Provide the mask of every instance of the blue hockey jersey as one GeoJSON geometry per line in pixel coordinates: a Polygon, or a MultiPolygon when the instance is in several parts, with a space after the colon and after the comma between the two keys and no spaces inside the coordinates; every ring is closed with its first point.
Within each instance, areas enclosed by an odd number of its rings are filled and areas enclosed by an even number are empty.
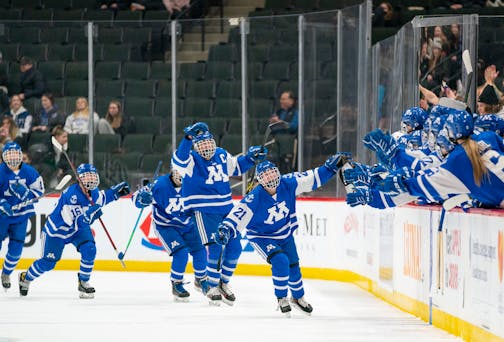
{"type": "Polygon", "coordinates": [[[218,147],[213,157],[209,160],[204,159],[195,151],[191,149],[192,145],[192,141],[184,138],[180,144],[172,159],[172,165],[183,175],[183,181],[182,196],[184,199],[184,208],[188,211],[198,211],[217,214],[226,214],[232,209],[232,202],[231,189],[229,181],[229,176],[240,176],[255,164],[253,161],[245,156],[234,157],[222,148],[218,147]]]}
{"type": "Polygon", "coordinates": [[[238,231],[246,231],[247,238],[251,240],[256,239],[287,239],[298,227],[298,221],[296,215],[296,196],[302,193],[314,190],[326,183],[334,174],[334,173],[324,166],[307,171],[293,173],[282,176],[275,195],[270,195],[262,186],[258,186],[240,201],[232,210],[224,220],[223,223],[238,231]]]}
{"type": "MultiPolygon", "coordinates": [[[[13,171],[4,163],[0,163],[0,198],[6,199],[11,206],[13,206],[23,202],[11,193],[9,189],[9,184],[18,182],[24,184],[31,191],[25,201],[31,199],[41,196],[45,191],[42,177],[39,174],[33,167],[27,164],[23,163],[18,171],[13,171]]],[[[2,219],[12,223],[25,220],[30,216],[34,214],[34,208],[33,204],[30,204],[13,211],[13,215],[2,219]]]]}
{"type": "Polygon", "coordinates": [[[167,174],[158,178],[152,190],[153,195],[152,212],[152,216],[156,226],[163,227],[174,227],[191,229],[192,223],[190,216],[184,212],[183,204],[183,200],[181,192],[182,188],[176,188],[174,187],[169,174],[167,174]]]}
{"type": "MultiPolygon", "coordinates": [[[[45,225],[43,229],[46,234],[52,237],[57,237],[63,239],[69,238],[77,232],[79,228],[77,224],[77,218],[82,215],[91,205],[90,201],[80,188],[78,184],[73,184],[62,193],[57,205],[53,211],[48,217],[45,225]]],[[[102,207],[115,200],[112,189],[104,191],[97,188],[91,191],[91,196],[94,202],[102,207]]]]}
{"type": "Polygon", "coordinates": [[[416,177],[408,179],[405,182],[411,195],[425,198],[431,202],[442,202],[452,195],[461,194],[470,194],[472,198],[477,200],[485,206],[494,207],[499,207],[504,199],[504,147],[501,138],[497,136],[494,132],[489,131],[470,136],[478,143],[481,156],[488,171],[488,176],[484,176],[480,186],[476,185],[473,175],[471,163],[464,149],[461,145],[457,145],[444,162],[438,167],[430,169],[424,170],[424,173],[416,177]]]}

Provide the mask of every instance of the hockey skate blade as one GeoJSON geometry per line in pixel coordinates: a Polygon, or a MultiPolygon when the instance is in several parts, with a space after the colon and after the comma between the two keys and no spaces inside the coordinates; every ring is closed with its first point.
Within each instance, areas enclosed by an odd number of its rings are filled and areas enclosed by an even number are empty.
{"type": "Polygon", "coordinates": [[[297,308],[295,309],[299,311],[302,313],[307,316],[311,316],[311,312],[307,312],[302,309],[302,307],[301,307],[297,304],[293,302],[291,302],[291,307],[297,308]]]}
{"type": "Polygon", "coordinates": [[[174,300],[174,302],[186,303],[189,302],[189,297],[183,297],[173,296],[174,300]]]}
{"type": "Polygon", "coordinates": [[[231,301],[227,299],[223,296],[222,298],[222,302],[229,306],[233,306],[234,305],[234,301],[231,301]]]}
{"type": "Polygon", "coordinates": [[[94,299],[94,293],[88,293],[80,292],[79,294],[79,298],[82,299],[94,299]]]}
{"type": "Polygon", "coordinates": [[[220,307],[221,305],[222,300],[213,300],[209,299],[209,306],[213,306],[220,307]]]}

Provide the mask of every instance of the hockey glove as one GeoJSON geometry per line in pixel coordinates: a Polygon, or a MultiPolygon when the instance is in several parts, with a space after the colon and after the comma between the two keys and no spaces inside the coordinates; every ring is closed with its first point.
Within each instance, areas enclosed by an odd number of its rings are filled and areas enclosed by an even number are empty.
{"type": "Polygon", "coordinates": [[[223,223],[221,223],[218,227],[217,232],[215,238],[215,242],[220,245],[226,245],[229,241],[231,234],[231,230],[234,234],[234,229],[223,223]]]}
{"type": "Polygon", "coordinates": [[[143,208],[150,205],[151,204],[153,199],[153,195],[151,191],[146,187],[140,189],[136,195],[135,199],[135,203],[136,207],[141,208],[143,208]]]}
{"type": "Polygon", "coordinates": [[[370,169],[369,173],[370,179],[369,186],[372,187],[381,181],[386,177],[388,176],[389,172],[389,171],[386,167],[381,164],[376,164],[370,169]]]}
{"type": "Polygon", "coordinates": [[[367,165],[358,163],[357,162],[353,162],[350,164],[354,167],[353,168],[349,168],[344,170],[343,173],[344,180],[348,183],[353,183],[357,181],[361,182],[367,185],[370,181],[370,169],[367,165]]]}
{"type": "Polygon", "coordinates": [[[347,194],[346,200],[347,204],[353,207],[360,205],[365,205],[372,201],[373,198],[370,189],[366,187],[358,187],[354,192],[350,193],[347,194]]]}
{"type": "Polygon", "coordinates": [[[343,152],[341,153],[337,153],[333,155],[326,160],[324,164],[325,166],[326,167],[334,173],[337,173],[340,168],[347,162],[351,160],[352,156],[351,153],[347,152],[343,152]]]}
{"type": "Polygon", "coordinates": [[[0,199],[0,217],[7,216],[11,216],[13,213],[10,205],[7,200],[3,199],[0,199]]]}
{"type": "Polygon", "coordinates": [[[207,124],[202,122],[198,122],[184,128],[184,132],[186,136],[193,137],[210,131],[207,124]]]}
{"type": "Polygon", "coordinates": [[[381,156],[386,158],[389,160],[394,157],[399,147],[395,139],[389,134],[384,132],[380,129],[375,129],[366,135],[363,140],[364,145],[369,149],[377,152],[381,151],[381,156]]]}
{"type": "Polygon", "coordinates": [[[266,158],[268,151],[267,147],[261,146],[250,146],[246,155],[250,160],[255,162],[255,161],[259,162],[264,160],[266,158]]]}
{"type": "Polygon", "coordinates": [[[30,192],[28,188],[23,184],[18,182],[14,182],[16,183],[10,183],[9,186],[10,192],[17,198],[22,201],[26,200],[30,192]]]}
{"type": "Polygon", "coordinates": [[[393,174],[388,176],[377,184],[377,189],[382,192],[389,195],[396,195],[401,193],[408,192],[408,190],[401,175],[393,175],[393,174]]]}
{"type": "Polygon", "coordinates": [[[127,195],[130,193],[130,188],[128,183],[123,181],[123,182],[117,184],[111,187],[110,189],[113,193],[114,199],[116,200],[120,197],[127,195]]]}
{"type": "Polygon", "coordinates": [[[92,224],[95,220],[102,216],[103,213],[100,206],[95,204],[95,205],[90,206],[84,213],[77,218],[77,223],[79,227],[84,226],[88,226],[92,224]]]}

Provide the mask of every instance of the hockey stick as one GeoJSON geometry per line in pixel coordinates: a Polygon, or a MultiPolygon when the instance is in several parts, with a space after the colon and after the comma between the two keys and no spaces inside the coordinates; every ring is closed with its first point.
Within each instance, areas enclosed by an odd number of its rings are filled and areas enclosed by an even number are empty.
{"type": "Polygon", "coordinates": [[[462,55],[462,59],[464,66],[465,67],[467,76],[466,81],[466,85],[464,99],[464,103],[467,103],[470,88],[472,80],[473,73],[473,69],[469,52],[467,49],[463,51],[462,55]]]}
{"type": "MultiPolygon", "coordinates": [[[[56,139],[53,135],[51,141],[53,146],[60,152],[64,155],[68,162],[81,189],[88,199],[92,206],[96,205],[90,194],[85,188],[77,173],[76,169],[74,165],[70,159],[66,151],[60,143],[56,139]]],[[[109,241],[117,255],[119,255],[115,244],[104,223],[100,216],[98,219],[101,225],[109,240],[109,241]]],[[[120,258],[119,260],[123,268],[127,268],[125,264],[120,258]]]]}
{"type": "MultiPolygon", "coordinates": [[[[137,227],[145,207],[142,207],[138,215],[134,226],[126,246],[124,252],[120,252],[117,257],[122,261],[129,247],[137,227]]],[[[162,163],[162,161],[160,160],[154,174],[153,182],[154,181],[158,178],[159,173],[162,163]]],[[[153,184],[153,183],[149,183],[147,186],[151,191],[153,184]]]]}
{"type": "MultiPolygon", "coordinates": [[[[266,129],[264,134],[263,143],[260,147],[265,147],[268,142],[268,139],[273,129],[277,129],[286,128],[288,124],[284,121],[277,121],[279,122],[272,123],[268,125],[266,129]]],[[[255,170],[257,166],[257,164],[255,161],[253,168],[249,171],[251,171],[251,174],[248,180],[247,185],[246,192],[247,194],[253,189],[254,185],[254,180],[255,170]]],[[[274,138],[273,141],[274,143],[274,138]]]]}
{"type": "Polygon", "coordinates": [[[71,179],[73,177],[70,175],[65,175],[56,186],[54,190],[37,197],[33,198],[17,204],[11,207],[12,210],[17,210],[23,207],[31,204],[46,196],[53,194],[59,193],[67,184],[71,179]]]}
{"type": "MultiPolygon", "coordinates": [[[[275,139],[273,138],[263,145],[265,147],[266,147],[275,143],[275,139]]],[[[231,186],[231,189],[235,188],[243,184],[243,181],[239,181],[231,186]]],[[[243,155],[243,153],[241,153],[235,156],[236,157],[243,155]]]]}

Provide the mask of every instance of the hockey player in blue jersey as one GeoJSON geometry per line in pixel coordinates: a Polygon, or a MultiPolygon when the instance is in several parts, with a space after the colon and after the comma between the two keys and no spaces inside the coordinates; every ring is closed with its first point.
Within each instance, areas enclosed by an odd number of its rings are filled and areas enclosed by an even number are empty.
{"type": "Polygon", "coordinates": [[[26,234],[27,226],[29,218],[35,213],[33,204],[21,205],[19,204],[40,196],[44,193],[44,186],[42,178],[36,170],[29,165],[22,162],[22,151],[19,145],[14,142],[10,142],[4,145],[2,155],[3,163],[0,164],[0,249],[3,240],[8,237],[9,241],[1,275],[2,286],[7,290],[11,285],[10,276],[17,264],[21,256],[26,234]],[[15,206],[19,208],[12,208],[15,206]]]}
{"type": "Polygon", "coordinates": [[[236,298],[228,285],[231,277],[235,270],[242,248],[239,236],[229,239],[228,243],[223,247],[215,243],[215,236],[219,224],[232,208],[232,198],[229,177],[241,175],[253,166],[256,161],[264,160],[267,154],[267,149],[260,146],[251,146],[245,156],[234,157],[224,149],[216,146],[215,141],[206,124],[199,122],[184,128],[185,136],[173,156],[172,161],[173,166],[181,172],[183,179],[182,195],[184,199],[184,209],[193,214],[202,242],[208,249],[208,278],[211,288],[207,295],[212,296],[220,292],[225,303],[232,306],[236,298]]]}
{"type": "MultiPolygon", "coordinates": [[[[183,211],[182,184],[182,178],[178,170],[172,170],[171,174],[167,174],[157,179],[151,191],[149,187],[144,187],[134,194],[133,200],[138,208],[142,208],[152,204],[152,216],[156,234],[166,250],[172,258],[171,272],[172,292],[176,301],[187,301],[190,294],[184,287],[183,279],[188,259],[188,253],[192,255],[195,281],[200,286],[203,293],[207,295],[209,288],[207,277],[207,255],[192,217],[183,211]]],[[[217,293],[208,296],[212,303],[220,304],[221,296],[217,293]]]]}
{"type": "Polygon", "coordinates": [[[256,177],[259,185],[240,201],[227,216],[219,226],[216,241],[225,245],[229,238],[234,238],[244,231],[251,244],[261,257],[271,264],[274,292],[278,300],[278,305],[282,313],[290,315],[291,308],[290,303],[303,312],[310,314],[314,308],[304,299],[304,291],[297,250],[293,234],[299,225],[296,215],[296,196],[302,193],[314,190],[326,183],[346,162],[350,158],[350,154],[337,154],[332,156],[321,166],[312,170],[293,173],[281,176],[278,168],[271,161],[264,161],[257,166],[256,177]],[[287,297],[289,288],[292,296],[289,304],[287,297]]]}
{"type": "Polygon", "coordinates": [[[102,215],[102,207],[122,196],[129,194],[129,186],[127,182],[122,182],[105,191],[100,191],[98,187],[100,181],[97,169],[92,164],[81,164],[76,170],[81,184],[73,184],[62,193],[54,210],[48,217],[42,231],[42,256],[33,263],[26,272],[19,273],[19,288],[21,296],[26,296],[31,282],[46,272],[52,270],[60,259],[65,245],[72,243],[81,255],[80,268],[78,275],[78,289],[80,298],[94,298],[95,289],[88,284],[94,264],[96,253],[95,241],[91,229],[91,224],[102,215]],[[95,205],[91,205],[88,195],[92,198],[95,205]]]}

